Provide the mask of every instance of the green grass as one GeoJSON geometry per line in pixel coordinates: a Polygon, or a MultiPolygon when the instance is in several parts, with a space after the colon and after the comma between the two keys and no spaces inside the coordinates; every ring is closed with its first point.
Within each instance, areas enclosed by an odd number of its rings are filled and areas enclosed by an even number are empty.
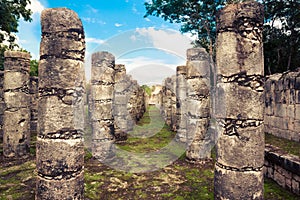
{"type": "Polygon", "coordinates": [[[300,143],[295,141],[288,140],[283,138],[280,138],[276,136],[266,133],[265,134],[265,142],[266,144],[270,144],[280,148],[282,150],[289,154],[292,154],[300,157],[300,143]]]}
{"type": "Polygon", "coordinates": [[[298,197],[281,187],[272,180],[268,178],[265,178],[264,183],[264,196],[266,200],[298,200],[300,199],[299,195],[298,197]]]}

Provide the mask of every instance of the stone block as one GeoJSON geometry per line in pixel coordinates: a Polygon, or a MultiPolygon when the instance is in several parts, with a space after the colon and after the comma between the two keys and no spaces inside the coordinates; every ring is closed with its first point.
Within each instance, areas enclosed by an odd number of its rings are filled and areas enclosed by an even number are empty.
{"type": "Polygon", "coordinates": [[[105,67],[101,66],[101,62],[100,64],[92,68],[91,73],[91,81],[92,83],[102,81],[106,83],[115,83],[115,72],[113,68],[111,67],[105,67]]]}
{"type": "Polygon", "coordinates": [[[203,77],[207,79],[211,78],[210,77],[210,66],[208,60],[198,61],[200,60],[197,60],[193,61],[187,61],[187,72],[186,76],[187,78],[198,77],[203,77]]]}
{"type": "Polygon", "coordinates": [[[255,171],[243,172],[227,170],[219,167],[215,165],[215,199],[254,199],[258,200],[259,199],[263,199],[263,171],[255,171]]]}
{"type": "Polygon", "coordinates": [[[83,143],[83,139],[74,139],[64,140],[58,139],[54,140],[50,139],[43,139],[37,138],[37,159],[36,163],[37,165],[38,173],[42,174],[50,179],[66,179],[70,178],[78,172],[79,172],[83,169],[84,155],[84,150],[82,147],[83,143]],[[52,152],[50,157],[49,152],[52,152]],[[68,152],[67,154],[64,152],[68,152]]]}
{"type": "Polygon", "coordinates": [[[237,119],[235,118],[244,119],[263,119],[264,114],[263,110],[264,104],[264,97],[263,92],[257,92],[248,87],[243,87],[238,85],[234,83],[219,83],[217,87],[216,102],[216,118],[226,118],[237,119]]]}
{"type": "Polygon", "coordinates": [[[29,107],[29,104],[25,102],[29,102],[30,96],[23,92],[19,91],[17,92],[5,92],[4,94],[6,109],[23,108],[29,107]]]}
{"type": "Polygon", "coordinates": [[[263,129],[264,131],[263,125],[256,127],[246,127],[244,128],[240,127],[235,131],[238,133],[230,135],[230,133],[224,134],[219,138],[217,143],[218,153],[218,162],[219,162],[226,166],[231,166],[237,168],[243,168],[252,167],[256,168],[261,167],[264,163],[263,159],[261,159],[264,155],[264,146],[259,144],[260,141],[264,141],[264,134],[263,129]],[[238,157],[240,159],[235,159],[238,157]]]}
{"type": "Polygon", "coordinates": [[[29,151],[30,133],[29,109],[27,108],[21,108],[13,112],[11,112],[6,110],[4,113],[3,127],[2,127],[4,132],[3,139],[3,152],[4,156],[9,157],[20,157],[25,156],[27,155],[29,151]]]}
{"type": "Polygon", "coordinates": [[[186,106],[187,117],[188,116],[191,118],[198,118],[209,117],[210,108],[209,107],[209,103],[210,103],[208,98],[204,98],[200,100],[191,99],[187,99],[186,104],[187,108],[186,106]]]}
{"type": "Polygon", "coordinates": [[[113,98],[114,89],[113,85],[92,85],[91,88],[91,93],[93,101],[102,100],[112,100],[113,98]]]}
{"type": "Polygon", "coordinates": [[[208,79],[200,78],[195,78],[193,79],[187,79],[187,96],[202,96],[206,97],[208,96],[210,92],[210,88],[209,81],[208,79]]]}
{"type": "Polygon", "coordinates": [[[293,179],[292,180],[292,192],[299,195],[300,193],[300,183],[293,179]]]}
{"type": "Polygon", "coordinates": [[[84,69],[83,62],[81,61],[70,59],[65,59],[59,58],[53,57],[55,58],[48,58],[47,60],[43,59],[39,61],[39,88],[47,88],[62,89],[66,89],[73,88],[75,84],[75,86],[82,86],[83,82],[82,73],[84,73],[84,69]],[[78,73],[74,73],[76,72],[80,72],[80,74],[78,73]]]}
{"type": "Polygon", "coordinates": [[[37,179],[37,184],[36,199],[51,199],[55,200],[68,199],[84,199],[84,177],[83,170],[82,172],[76,175],[74,175],[74,177],[70,179],[54,180],[50,180],[42,178],[37,179]]]}
{"type": "MultiPolygon", "coordinates": [[[[45,137],[50,136],[54,134],[58,134],[62,131],[63,132],[70,130],[83,130],[84,125],[83,112],[83,107],[78,107],[72,106],[65,104],[56,96],[50,96],[48,97],[44,97],[39,99],[38,115],[39,131],[40,136],[45,137]]],[[[63,136],[58,137],[64,137],[63,136]]]]}
{"type": "Polygon", "coordinates": [[[3,85],[3,89],[6,90],[11,90],[23,88],[24,86],[28,86],[29,80],[29,74],[28,72],[14,71],[5,71],[4,78],[5,80],[3,85]]]}

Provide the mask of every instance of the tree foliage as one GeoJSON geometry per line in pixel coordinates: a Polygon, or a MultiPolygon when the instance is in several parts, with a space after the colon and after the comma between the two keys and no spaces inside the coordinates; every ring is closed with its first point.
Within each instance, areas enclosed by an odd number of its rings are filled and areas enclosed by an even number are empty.
{"type": "Polygon", "coordinates": [[[265,15],[264,40],[264,45],[265,67],[266,73],[270,74],[295,69],[299,67],[300,57],[300,40],[299,42],[300,34],[300,2],[297,0],[264,0],[265,15]]]}
{"type": "Polygon", "coordinates": [[[37,60],[30,60],[30,76],[38,76],[38,66],[39,64],[37,60]]]}
{"type": "Polygon", "coordinates": [[[26,21],[31,21],[31,15],[32,13],[30,9],[29,9],[25,7],[31,3],[31,1],[29,0],[1,0],[0,3],[0,57],[0,70],[3,70],[4,52],[4,51],[8,49],[12,49],[18,45],[16,44],[15,43],[15,37],[14,33],[18,32],[18,27],[19,21],[21,17],[26,21]],[[3,44],[5,40],[7,44],[3,44]]]}
{"type": "MultiPolygon", "coordinates": [[[[267,74],[291,69],[299,67],[299,23],[300,18],[299,13],[300,8],[299,4],[299,0],[263,0],[265,11],[266,24],[264,34],[264,39],[265,65],[267,74]],[[271,24],[276,21],[282,22],[282,27],[280,30],[271,24]]],[[[196,35],[198,39],[194,42],[195,46],[201,46],[207,49],[211,56],[214,54],[216,35],[216,13],[227,4],[242,2],[246,0],[153,0],[145,3],[146,12],[145,17],[150,15],[160,17],[172,23],[181,23],[181,27],[180,31],[184,33],[189,32],[196,35]]]]}
{"type": "Polygon", "coordinates": [[[151,92],[151,88],[147,85],[142,85],[141,88],[145,91],[148,96],[151,96],[152,90],[151,92]]]}

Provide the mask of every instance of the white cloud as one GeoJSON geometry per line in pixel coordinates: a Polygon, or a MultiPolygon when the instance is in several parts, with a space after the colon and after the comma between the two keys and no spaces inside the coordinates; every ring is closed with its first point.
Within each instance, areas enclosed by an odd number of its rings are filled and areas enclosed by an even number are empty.
{"type": "Polygon", "coordinates": [[[25,7],[31,9],[31,10],[33,13],[33,15],[37,13],[40,14],[45,8],[40,1],[36,0],[31,0],[31,4],[30,4],[25,7]]]}
{"type": "Polygon", "coordinates": [[[86,5],[86,6],[88,10],[89,11],[90,11],[95,14],[99,12],[99,11],[100,10],[96,9],[90,5],[86,5]]]}
{"type": "Polygon", "coordinates": [[[114,27],[119,27],[123,26],[123,24],[117,23],[113,24],[116,26],[114,27]]]}
{"type": "Polygon", "coordinates": [[[143,18],[148,22],[152,21],[148,18],[143,18]]]}
{"type": "Polygon", "coordinates": [[[140,14],[137,9],[136,6],[136,4],[133,4],[132,9],[133,13],[138,14],[140,14]]]}
{"type": "Polygon", "coordinates": [[[159,29],[159,30],[152,27],[148,27],[150,28],[140,28],[136,29],[136,32],[144,36],[149,38],[152,42],[154,47],[164,50],[167,52],[171,52],[183,58],[185,58],[187,49],[192,48],[191,42],[192,42],[191,38],[187,37],[188,36],[183,35],[176,31],[167,29],[165,30],[159,29]]]}
{"type": "Polygon", "coordinates": [[[138,56],[140,57],[130,58],[124,58],[118,59],[117,58],[116,63],[124,64],[125,65],[127,74],[132,75],[133,79],[137,80],[140,85],[145,84],[150,85],[157,84],[161,84],[163,79],[172,75],[176,74],[176,65],[169,64],[164,61],[165,60],[151,58],[143,56],[138,56]]]}
{"type": "Polygon", "coordinates": [[[91,43],[102,44],[106,41],[100,39],[88,37],[84,39],[86,40],[84,41],[91,43]]]}
{"type": "Polygon", "coordinates": [[[104,25],[107,23],[103,21],[96,18],[84,17],[82,17],[82,19],[84,22],[97,24],[104,25]]]}

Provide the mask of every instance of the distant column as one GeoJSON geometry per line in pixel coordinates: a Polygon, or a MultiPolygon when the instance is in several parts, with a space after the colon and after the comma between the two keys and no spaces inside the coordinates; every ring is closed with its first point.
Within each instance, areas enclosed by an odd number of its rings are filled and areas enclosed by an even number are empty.
{"type": "Polygon", "coordinates": [[[115,80],[114,99],[113,97],[114,102],[113,113],[114,119],[115,137],[117,142],[124,141],[127,139],[127,130],[128,132],[127,124],[127,120],[126,118],[128,114],[127,107],[128,100],[127,95],[128,83],[126,80],[126,69],[124,65],[120,64],[116,65],[115,66],[115,80]]]}
{"type": "Polygon", "coordinates": [[[264,126],[263,122],[264,106],[264,93],[263,89],[264,85],[263,48],[262,37],[263,19],[263,7],[260,3],[253,1],[248,1],[243,3],[230,5],[221,10],[218,14],[217,19],[217,74],[218,76],[216,106],[217,106],[216,115],[217,120],[223,128],[219,134],[219,138],[217,144],[217,157],[215,167],[215,180],[214,184],[215,192],[215,199],[263,199],[263,176],[264,154],[264,126]]]}
{"type": "Polygon", "coordinates": [[[29,79],[30,59],[30,55],[29,53],[13,51],[6,51],[4,54],[5,59],[4,64],[4,88],[3,86],[4,94],[4,99],[6,107],[4,111],[3,132],[4,130],[3,141],[3,152],[4,156],[9,157],[20,157],[29,155],[30,129],[30,120],[29,97],[29,79]]]}
{"type": "Polygon", "coordinates": [[[113,104],[113,100],[115,80],[115,58],[111,53],[107,52],[97,52],[92,55],[92,65],[91,86],[92,108],[92,130],[93,134],[92,139],[92,148],[93,156],[101,160],[103,160],[107,158],[111,152],[112,145],[114,140],[114,131],[113,104]]]}
{"type": "Polygon", "coordinates": [[[187,89],[186,86],[186,66],[179,66],[177,67],[176,80],[176,102],[177,122],[177,132],[176,139],[181,142],[186,142],[186,102],[185,104],[186,98],[187,89]]]}
{"type": "Polygon", "coordinates": [[[186,77],[187,85],[187,110],[186,108],[187,116],[187,139],[189,146],[186,153],[187,159],[191,161],[195,161],[204,160],[210,157],[210,151],[207,151],[205,144],[207,137],[207,132],[209,123],[210,111],[210,70],[209,59],[208,54],[204,48],[193,48],[187,50],[187,73],[186,77]]]}
{"type": "Polygon", "coordinates": [[[85,42],[82,24],[76,13],[66,8],[56,8],[54,9],[44,9],[41,15],[42,37],[40,48],[39,77],[38,125],[37,150],[36,154],[37,180],[37,184],[36,199],[40,200],[49,199],[57,200],[66,199],[84,199],[83,193],[84,191],[84,148],[83,143],[84,121],[84,68],[83,64],[85,49],[85,42]]]}

